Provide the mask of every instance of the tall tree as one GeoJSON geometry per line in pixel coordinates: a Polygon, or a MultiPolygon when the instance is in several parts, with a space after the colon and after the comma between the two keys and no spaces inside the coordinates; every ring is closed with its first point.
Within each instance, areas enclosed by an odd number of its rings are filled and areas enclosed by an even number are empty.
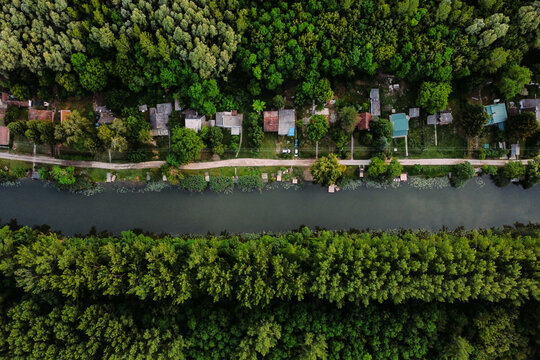
{"type": "Polygon", "coordinates": [[[318,158],[318,142],[327,134],[329,127],[328,121],[324,115],[313,115],[310,120],[309,125],[308,123],[306,133],[308,138],[316,143],[316,158],[318,158]]]}
{"type": "Polygon", "coordinates": [[[178,167],[191,161],[195,158],[204,147],[204,144],[195,131],[187,128],[177,126],[172,129],[171,140],[171,150],[167,157],[167,162],[172,165],[178,167]]]}
{"type": "Polygon", "coordinates": [[[338,157],[334,154],[330,154],[322,157],[312,165],[310,169],[313,176],[314,182],[327,186],[334,184],[338,181],[346,170],[346,166],[339,164],[338,157]]]}

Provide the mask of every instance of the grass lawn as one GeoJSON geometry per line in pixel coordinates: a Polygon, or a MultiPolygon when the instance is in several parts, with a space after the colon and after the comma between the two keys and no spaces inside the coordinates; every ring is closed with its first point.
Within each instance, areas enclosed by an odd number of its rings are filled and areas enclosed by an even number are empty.
{"type": "Polygon", "coordinates": [[[104,169],[100,169],[89,168],[81,170],[81,173],[83,173],[87,175],[92,181],[97,182],[105,182],[106,180],[106,175],[109,170],[104,169]]]}

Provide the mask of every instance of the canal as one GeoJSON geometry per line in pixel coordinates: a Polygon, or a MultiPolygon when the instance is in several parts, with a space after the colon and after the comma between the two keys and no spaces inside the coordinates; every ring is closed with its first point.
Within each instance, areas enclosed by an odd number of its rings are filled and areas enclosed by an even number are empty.
{"type": "Polygon", "coordinates": [[[97,231],[107,230],[116,233],[124,230],[136,228],[158,233],[165,232],[173,234],[190,233],[204,234],[208,232],[217,233],[222,231],[239,232],[279,231],[295,229],[302,225],[332,229],[385,229],[410,228],[439,229],[442,225],[452,229],[459,226],[467,228],[490,227],[540,221],[540,185],[526,191],[514,184],[500,189],[487,179],[483,187],[471,180],[463,189],[446,188],[435,190],[420,190],[405,185],[395,189],[361,189],[330,194],[320,186],[308,185],[300,190],[270,190],[259,193],[243,193],[237,189],[232,195],[220,195],[208,191],[201,194],[193,194],[176,190],[165,190],[161,192],[133,192],[123,193],[110,189],[92,196],[77,195],[66,192],[61,192],[38,181],[24,180],[18,187],[0,187],[0,219],[3,224],[14,218],[22,225],[50,225],[53,230],[60,230],[65,234],[86,233],[94,226],[97,231]]]}

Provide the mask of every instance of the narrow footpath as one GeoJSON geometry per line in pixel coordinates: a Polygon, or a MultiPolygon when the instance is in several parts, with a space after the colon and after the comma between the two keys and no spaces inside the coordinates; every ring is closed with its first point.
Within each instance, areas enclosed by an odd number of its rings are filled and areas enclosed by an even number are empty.
{"type": "MultiPolygon", "coordinates": [[[[28,155],[16,154],[5,152],[0,152],[0,159],[15,160],[32,163],[89,168],[95,168],[111,170],[120,170],[143,169],[157,168],[165,164],[165,161],[152,161],[137,163],[112,163],[93,161],[64,160],[42,155],[28,155]]],[[[288,167],[292,166],[301,167],[308,167],[316,161],[315,159],[292,159],[288,160],[266,159],[241,158],[239,159],[233,159],[216,161],[193,163],[182,166],[181,169],[188,170],[199,170],[226,167],[260,167],[279,166],[288,167]]],[[[503,166],[510,160],[488,160],[466,159],[457,159],[437,158],[435,159],[398,159],[401,164],[405,166],[416,165],[455,165],[468,161],[474,166],[492,165],[495,166],[503,166]]],[[[340,163],[349,166],[368,166],[371,160],[341,160],[340,163]]],[[[526,165],[529,160],[518,160],[526,165]]]]}

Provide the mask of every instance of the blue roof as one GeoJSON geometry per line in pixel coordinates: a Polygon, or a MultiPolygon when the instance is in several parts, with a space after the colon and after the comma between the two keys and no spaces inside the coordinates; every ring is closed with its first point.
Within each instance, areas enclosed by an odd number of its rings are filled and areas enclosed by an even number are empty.
{"type": "Polygon", "coordinates": [[[399,114],[394,114],[390,115],[390,121],[392,122],[393,128],[393,137],[400,137],[407,136],[409,128],[409,121],[405,113],[397,113],[399,114]]]}
{"type": "Polygon", "coordinates": [[[495,124],[499,124],[499,128],[500,128],[504,129],[504,125],[501,124],[506,121],[508,117],[506,107],[504,103],[499,103],[501,104],[494,104],[486,106],[485,109],[489,116],[489,121],[485,126],[493,125],[495,124]]]}
{"type": "Polygon", "coordinates": [[[292,127],[290,128],[289,128],[287,136],[294,136],[295,134],[295,129],[296,128],[292,127]]]}

